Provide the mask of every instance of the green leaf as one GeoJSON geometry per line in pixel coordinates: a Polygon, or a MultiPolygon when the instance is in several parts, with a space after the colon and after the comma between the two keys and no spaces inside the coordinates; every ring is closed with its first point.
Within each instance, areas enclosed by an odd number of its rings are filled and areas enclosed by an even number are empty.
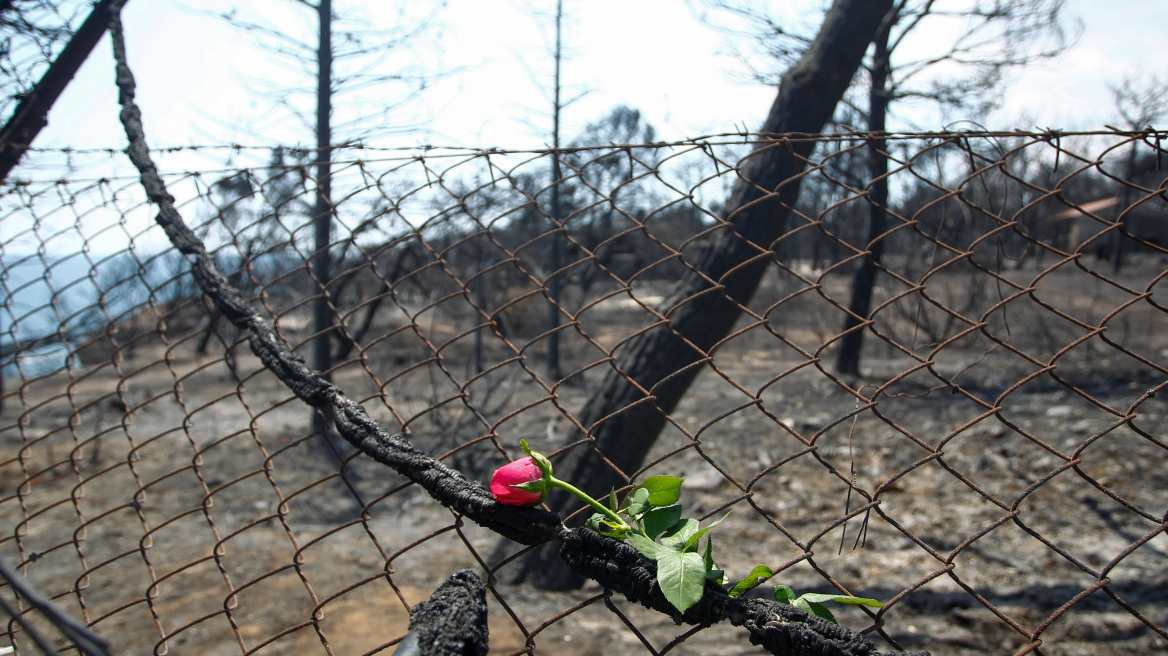
{"type": "Polygon", "coordinates": [[[585,526],[590,529],[607,536],[623,539],[627,531],[626,527],[613,523],[606,515],[599,513],[595,513],[586,521],[585,526]]]}
{"type": "Polygon", "coordinates": [[[674,527],[680,520],[682,510],[680,504],[659,508],[655,508],[645,513],[643,517],[643,528],[650,538],[655,538],[664,532],[674,527]]]}
{"type": "Polygon", "coordinates": [[[706,547],[703,553],[703,562],[706,572],[706,578],[714,582],[720,586],[725,584],[725,575],[724,571],[718,568],[712,557],[712,536],[706,541],[706,547]]]}
{"type": "Polygon", "coordinates": [[[540,479],[535,481],[527,481],[527,482],[510,485],[509,487],[523,491],[532,493],[543,492],[547,487],[544,479],[540,479]]]}
{"type": "Polygon", "coordinates": [[[821,604],[807,601],[805,595],[795,599],[792,605],[795,607],[818,616],[831,622],[834,624],[838,624],[831,612],[826,607],[821,604]]]}
{"type": "Polygon", "coordinates": [[[863,605],[875,607],[883,607],[883,604],[877,600],[868,598],[861,598],[852,596],[826,593],[805,593],[800,597],[811,603],[820,603],[830,601],[842,604],[855,605],[863,605]]]}
{"type": "Polygon", "coordinates": [[[638,533],[630,532],[627,537],[634,547],[644,556],[652,560],[657,560],[664,555],[676,553],[673,549],[663,549],[662,546],[638,533]]]}
{"type": "Polygon", "coordinates": [[[585,522],[585,527],[596,532],[602,532],[601,524],[606,518],[603,514],[595,513],[585,522]]]}
{"type": "Polygon", "coordinates": [[[698,531],[699,525],[698,521],[692,518],[686,518],[662,535],[660,540],[662,545],[670,547],[677,551],[682,551],[684,546],[689,539],[698,531]]]}
{"type": "Polygon", "coordinates": [[[521,439],[520,444],[521,448],[528,456],[532,458],[533,462],[542,473],[544,479],[553,475],[553,469],[551,463],[546,457],[539,453],[532,451],[526,441],[521,439]]]}
{"type": "Polygon", "coordinates": [[[634,492],[624,512],[632,517],[636,517],[642,515],[651,508],[649,501],[650,492],[644,488],[637,488],[634,492]]]}
{"type": "Polygon", "coordinates": [[[773,591],[774,597],[778,602],[791,605],[795,595],[793,589],[786,585],[777,585],[773,591]]]}
{"type": "MultiPolygon", "coordinates": [[[[738,596],[752,589],[773,576],[772,570],[767,565],[758,565],[744,578],[733,586],[729,592],[729,596],[734,597],[738,596]]],[[[776,588],[776,600],[777,598],[778,588],[776,588]]]]}
{"type": "Polygon", "coordinates": [[[617,498],[616,494],[615,489],[610,489],[609,502],[609,508],[613,510],[614,512],[619,511],[617,498]]]}
{"type": "Polygon", "coordinates": [[[723,517],[715,521],[707,527],[701,529],[689,538],[687,540],[682,550],[687,550],[692,546],[706,533],[726,519],[732,511],[728,511],[723,517]]]}
{"type": "Polygon", "coordinates": [[[682,478],[663,476],[654,476],[646,479],[639,487],[649,491],[648,503],[654,507],[664,507],[677,503],[680,497],[680,489],[683,482],[682,478]]]}
{"type": "Polygon", "coordinates": [[[683,553],[671,552],[657,560],[657,578],[666,599],[680,612],[684,612],[695,604],[702,598],[706,579],[704,564],[701,555],[691,552],[683,553]]]}

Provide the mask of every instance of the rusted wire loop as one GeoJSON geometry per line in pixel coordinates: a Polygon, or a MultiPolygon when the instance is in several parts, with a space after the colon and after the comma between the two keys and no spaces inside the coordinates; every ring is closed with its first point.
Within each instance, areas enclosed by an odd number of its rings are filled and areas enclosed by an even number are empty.
{"type": "MultiPolygon", "coordinates": [[[[21,577],[19,573],[2,557],[0,557],[0,581],[4,582],[4,587],[9,587],[35,609],[85,656],[111,656],[109,644],[86,626],[64,611],[55,603],[21,577]]],[[[50,656],[58,653],[53,647],[53,642],[41,635],[35,625],[25,619],[22,613],[8,603],[6,599],[0,596],[0,610],[13,619],[14,623],[27,633],[40,650],[50,656]]]]}

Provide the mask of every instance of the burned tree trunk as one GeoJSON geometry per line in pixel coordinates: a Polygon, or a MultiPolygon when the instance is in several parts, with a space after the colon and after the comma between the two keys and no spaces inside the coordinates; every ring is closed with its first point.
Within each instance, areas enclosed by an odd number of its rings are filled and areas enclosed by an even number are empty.
{"type": "MultiPolygon", "coordinates": [[[[804,161],[814,147],[814,141],[777,141],[761,144],[741,163],[741,179],[726,203],[724,228],[708,243],[695,263],[697,271],[689,271],[663,303],[668,321],[636,337],[621,351],[602,383],[578,417],[590,434],[570,438],[585,441],[554,461],[556,474],[594,494],[606,495],[610,489],[622,487],[641,464],[665,422],[699,371],[711,348],[729,333],[753,294],[773,256],[772,245],[785,233],[788,213],[797,200],[804,161]]],[[[832,116],[893,1],[889,0],[836,0],[828,11],[816,39],[801,59],[787,72],[762,130],[768,133],[818,134],[832,116]]],[[[556,544],[549,544],[529,556],[517,578],[528,580],[545,589],[572,589],[583,583],[581,577],[560,564],[556,544]]],[[[569,509],[575,501],[568,495],[552,495],[547,499],[553,511],[569,509]]]]}
{"type": "Polygon", "coordinates": [[[888,181],[887,140],[883,138],[889,102],[888,82],[891,74],[889,43],[890,31],[897,17],[891,13],[875,38],[869,98],[868,131],[874,136],[870,142],[869,159],[872,182],[869,189],[869,212],[867,242],[868,253],[853,276],[849,305],[850,314],[846,317],[837,358],[837,371],[842,374],[859,376],[864,330],[861,326],[866,322],[871,306],[872,293],[884,249],[883,237],[887,225],[888,181]]]}

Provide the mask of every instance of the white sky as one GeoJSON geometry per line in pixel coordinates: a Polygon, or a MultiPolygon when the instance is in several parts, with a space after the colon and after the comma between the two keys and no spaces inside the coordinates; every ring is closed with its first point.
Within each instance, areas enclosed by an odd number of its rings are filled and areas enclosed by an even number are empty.
{"type": "MultiPolygon", "coordinates": [[[[569,98],[587,92],[564,111],[564,141],[618,103],[639,108],[664,140],[758,127],[773,99],[774,89],[744,82],[741,65],[727,54],[727,37],[696,21],[684,0],[566,0],[565,41],[570,53],[562,74],[569,98]]],[[[216,8],[240,4],[223,0],[136,0],[128,4],[124,18],[149,140],[156,146],[220,143],[312,142],[312,135],[297,121],[273,109],[271,100],[248,94],[246,75],[293,85],[297,81],[250,46],[252,42],[219,19],[191,14],[182,5],[216,8]]],[[[459,70],[439,82],[403,115],[428,117],[427,129],[394,138],[393,145],[435,144],[524,148],[550,142],[549,94],[533,77],[550,87],[551,23],[531,16],[531,5],[554,7],[552,0],[448,0],[438,38],[410,49],[417,59],[459,70]]],[[[1168,76],[1168,3],[1161,0],[1068,0],[1068,18],[1082,18],[1085,29],[1078,43],[1059,59],[1012,75],[1002,110],[982,121],[990,128],[1092,129],[1117,120],[1107,85],[1134,73],[1168,76]]],[[[50,123],[35,144],[41,147],[122,147],[124,138],[117,120],[108,40],[102,42],[51,114],[50,123]]],[[[253,8],[269,5],[285,19],[312,31],[312,14],[288,0],[251,0],[253,8]]]]}

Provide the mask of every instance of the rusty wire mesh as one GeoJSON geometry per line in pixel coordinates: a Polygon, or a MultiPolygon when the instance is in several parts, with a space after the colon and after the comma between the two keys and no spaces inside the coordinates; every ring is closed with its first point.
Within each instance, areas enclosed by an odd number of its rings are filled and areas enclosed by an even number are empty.
{"type": "MultiPolygon", "coordinates": [[[[768,271],[734,331],[706,354],[699,375],[633,479],[656,474],[684,476],[687,515],[734,512],[715,532],[716,556],[732,578],[763,562],[796,591],[846,591],[888,603],[876,617],[848,607],[836,613],[845,626],[882,632],[905,648],[962,653],[1143,653],[1168,646],[1168,441],[1162,390],[1168,383],[1167,291],[1168,203],[1159,132],[893,135],[886,144],[891,198],[871,310],[858,329],[865,333],[860,376],[835,370],[855,272],[868,253],[870,134],[820,136],[784,236],[766,248],[768,271]]],[[[64,179],[24,179],[0,197],[4,381],[0,444],[0,556],[123,653],[390,653],[406,632],[409,610],[454,570],[471,566],[488,581],[494,653],[756,653],[736,628],[685,628],[590,585],[570,593],[508,583],[524,551],[445,509],[402,478],[313,431],[308,409],[257,362],[236,330],[205,303],[181,258],[169,250],[134,175],[86,177],[86,167],[120,154],[64,153],[75,172],[64,179]]],[[[571,440],[579,411],[636,334],[670,319],[669,291],[712,235],[727,228],[720,208],[753,146],[784,148],[799,137],[728,135],[669,144],[619,145],[559,152],[565,179],[550,185],[550,153],[443,149],[342,151],[334,171],[334,271],[326,290],[336,326],[326,335],[312,333],[311,308],[321,292],[309,269],[313,183],[310,152],[203,149],[197,154],[251,160],[247,166],[190,171],[183,149],[163,155],[162,169],[180,210],[236,284],[270,315],[282,336],[306,355],[315,340],[328,339],[336,359],[331,379],[389,428],[407,428],[415,445],[479,481],[517,454],[520,438],[547,454],[589,447],[571,440]],[[548,206],[558,186],[560,214],[548,206]]],[[[0,644],[32,649],[10,618],[0,644]]]]}

